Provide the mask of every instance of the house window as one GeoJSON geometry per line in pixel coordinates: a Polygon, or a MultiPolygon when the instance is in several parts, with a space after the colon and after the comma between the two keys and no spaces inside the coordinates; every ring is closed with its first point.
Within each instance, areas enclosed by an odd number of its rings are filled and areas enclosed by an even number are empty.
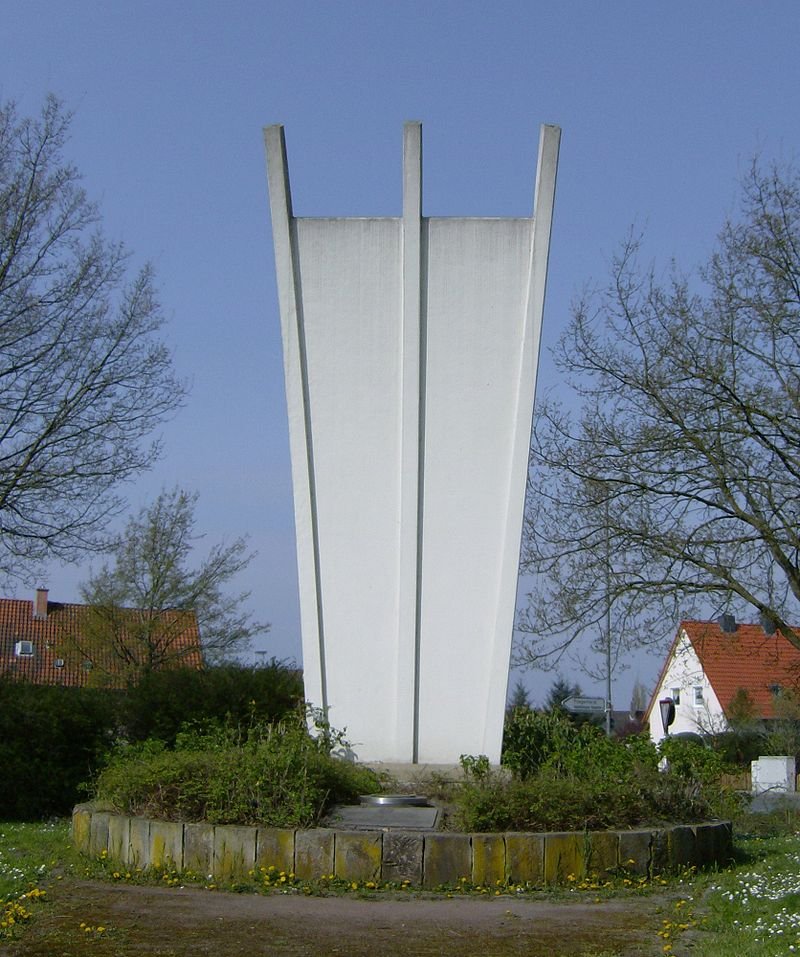
{"type": "Polygon", "coordinates": [[[15,643],[15,655],[18,657],[32,657],[34,654],[34,649],[33,642],[28,640],[22,640],[15,643]]]}
{"type": "Polygon", "coordinates": [[[673,701],[676,706],[680,704],[680,688],[671,688],[671,697],[673,701]]]}
{"type": "Polygon", "coordinates": [[[65,662],[63,658],[56,658],[53,663],[55,668],[62,668],[65,666],[65,662]]]}
{"type": "Polygon", "coordinates": [[[704,703],[703,690],[702,686],[695,686],[693,690],[694,692],[694,703],[695,707],[701,707],[704,703]]]}

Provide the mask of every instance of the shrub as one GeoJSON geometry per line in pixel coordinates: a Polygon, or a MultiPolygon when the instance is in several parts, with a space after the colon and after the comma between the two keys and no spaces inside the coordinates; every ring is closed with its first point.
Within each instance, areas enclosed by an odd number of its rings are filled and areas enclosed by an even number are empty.
{"type": "Polygon", "coordinates": [[[689,822],[729,816],[733,810],[732,797],[712,788],[705,789],[676,775],[660,772],[651,764],[632,763],[626,768],[605,768],[601,765],[587,764],[583,773],[559,771],[551,767],[523,779],[492,772],[477,780],[468,776],[456,798],[453,822],[456,829],[468,831],[518,830],[523,831],[565,831],[652,826],[678,821],[689,822]]]}
{"type": "Polygon", "coordinates": [[[0,681],[0,817],[11,820],[37,820],[48,816],[68,814],[74,805],[86,797],[82,784],[90,780],[104,763],[107,752],[118,737],[134,742],[156,737],[171,746],[185,721],[212,719],[246,724],[252,720],[274,721],[293,711],[302,699],[302,677],[297,669],[274,659],[267,665],[254,668],[233,663],[203,670],[179,669],[146,674],[139,685],[124,691],[93,688],[71,688],[33,685],[27,682],[0,681]]]}
{"type": "Polygon", "coordinates": [[[671,773],[684,780],[697,782],[703,785],[711,785],[719,781],[723,774],[735,772],[735,767],[728,763],[723,754],[695,741],[672,737],[665,737],[659,747],[659,753],[668,763],[671,773]]]}
{"type": "Polygon", "coordinates": [[[171,745],[185,722],[192,720],[217,719],[237,724],[247,724],[253,720],[264,722],[278,721],[297,708],[304,698],[301,671],[286,663],[273,658],[268,664],[256,668],[234,663],[217,666],[200,671],[186,668],[157,671],[144,675],[137,685],[129,689],[124,700],[121,718],[126,737],[133,742],[157,738],[171,745]]]}
{"type": "Polygon", "coordinates": [[[82,689],[34,685],[29,683],[3,681],[0,687],[0,818],[11,820],[34,820],[67,814],[83,796],[81,786],[98,767],[114,736],[118,693],[94,689],[82,689]]]}
{"type": "Polygon", "coordinates": [[[509,716],[504,739],[503,765],[508,773],[492,772],[484,758],[462,757],[466,780],[457,795],[453,819],[456,828],[473,831],[520,830],[529,831],[601,829],[651,826],[678,821],[689,822],[731,815],[736,798],[723,792],[717,783],[726,763],[710,750],[680,742],[672,748],[675,763],[668,772],[658,771],[659,753],[647,736],[635,735],[622,740],[610,739],[592,724],[576,726],[561,716],[518,709],[509,716]]]}
{"type": "Polygon", "coordinates": [[[358,795],[379,789],[374,773],[331,756],[331,747],[343,745],[342,736],[324,726],[318,736],[309,735],[304,714],[298,712],[278,723],[255,722],[247,729],[217,723],[188,729],[177,736],[173,749],[156,740],[122,747],[112,757],[107,768],[98,777],[94,796],[110,802],[122,812],[168,820],[295,827],[308,827],[317,824],[331,804],[356,800],[358,795]]]}
{"type": "Polygon", "coordinates": [[[561,712],[538,712],[530,709],[516,708],[509,714],[504,729],[503,746],[501,762],[518,778],[524,779],[537,772],[548,760],[572,746],[578,729],[561,712]]]}

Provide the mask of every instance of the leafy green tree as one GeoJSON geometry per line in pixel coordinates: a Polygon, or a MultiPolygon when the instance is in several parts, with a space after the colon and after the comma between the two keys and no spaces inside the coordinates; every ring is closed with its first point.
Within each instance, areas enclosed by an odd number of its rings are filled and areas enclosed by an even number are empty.
{"type": "Polygon", "coordinates": [[[117,491],[125,480],[154,464],[160,444],[150,438],[155,428],[181,404],[185,387],[173,376],[171,356],[158,335],[163,322],[150,265],[129,276],[129,256],[123,245],[106,240],[98,228],[99,212],[81,187],[79,172],[63,156],[71,118],[55,98],[49,97],[38,118],[20,118],[13,103],[0,104],[0,528],[0,574],[21,575],[35,563],[54,557],[69,560],[103,543],[109,519],[123,507],[117,491]]]}
{"type": "Polygon", "coordinates": [[[613,262],[607,287],[587,293],[577,304],[555,357],[574,395],[546,399],[540,404],[534,431],[523,563],[537,581],[526,622],[531,634],[521,653],[533,662],[553,649],[546,635],[562,646],[580,636],[597,634],[613,611],[613,632],[630,645],[661,641],[694,603],[747,610],[769,622],[800,648],[800,635],[794,632],[800,599],[800,277],[800,179],[792,167],[762,168],[755,163],[743,183],[739,215],[724,224],[713,252],[695,278],[673,269],[665,280],[639,262],[640,242],[629,238],[613,262]]]}
{"type": "Polygon", "coordinates": [[[545,711],[552,713],[566,713],[562,703],[568,698],[572,696],[580,696],[582,692],[580,685],[576,683],[571,683],[566,679],[559,675],[553,682],[548,692],[545,704],[545,711]]]}
{"type": "Polygon", "coordinates": [[[510,712],[519,709],[530,709],[531,705],[527,689],[521,680],[517,680],[514,687],[507,706],[507,711],[510,712]]]}
{"type": "Polygon", "coordinates": [[[128,521],[124,531],[111,547],[112,565],[105,565],[81,588],[87,611],[77,633],[63,636],[64,646],[91,663],[98,679],[123,675],[134,681],[143,673],[181,665],[193,649],[182,641],[186,628],[186,611],[195,613],[206,661],[217,661],[229,653],[245,649],[253,636],[267,630],[269,626],[253,620],[245,605],[248,593],[227,594],[226,586],[252,560],[244,538],[213,546],[205,559],[193,563],[196,535],[195,503],[198,495],[176,488],[162,493],[128,521]]]}

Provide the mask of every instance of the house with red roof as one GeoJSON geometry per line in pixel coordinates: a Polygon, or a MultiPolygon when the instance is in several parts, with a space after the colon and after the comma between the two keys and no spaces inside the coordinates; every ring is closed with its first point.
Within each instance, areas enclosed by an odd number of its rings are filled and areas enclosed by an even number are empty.
{"type": "Polygon", "coordinates": [[[688,733],[715,734],[729,730],[731,713],[746,700],[754,718],[764,720],[777,718],[776,703],[783,691],[800,689],[800,650],[774,629],[760,625],[737,623],[732,615],[724,615],[717,621],[683,621],[667,655],[645,716],[652,740],[657,744],[665,735],[659,702],[671,698],[675,709],[674,723],[668,728],[671,735],[688,733]]]}
{"type": "MultiPolygon", "coordinates": [[[[38,588],[33,600],[0,599],[0,680],[18,680],[50,685],[79,686],[94,684],[122,687],[148,663],[135,638],[142,620],[148,613],[135,609],[120,609],[121,625],[116,631],[116,640],[123,648],[104,647],[96,641],[83,640],[86,627],[88,606],[82,604],[50,602],[47,589],[38,588]],[[125,642],[126,625],[131,639],[125,642]]],[[[203,660],[197,619],[194,611],[171,609],[159,613],[159,628],[151,631],[156,647],[149,649],[152,660],[154,650],[161,667],[178,667],[203,668],[203,660]]]]}

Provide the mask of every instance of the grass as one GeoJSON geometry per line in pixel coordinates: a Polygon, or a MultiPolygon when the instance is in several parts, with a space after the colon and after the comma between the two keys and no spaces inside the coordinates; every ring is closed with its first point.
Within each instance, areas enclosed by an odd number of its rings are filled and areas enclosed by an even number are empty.
{"type": "Polygon", "coordinates": [[[675,939],[680,940],[685,931],[696,927],[699,931],[693,935],[692,957],[778,957],[800,953],[800,836],[796,833],[780,837],[743,836],[737,844],[741,859],[737,866],[726,871],[698,878],[692,891],[683,903],[683,915],[674,915],[665,928],[665,950],[675,939]]]}
{"type": "Polygon", "coordinates": [[[17,938],[23,926],[33,918],[37,904],[46,896],[46,890],[42,885],[58,876],[58,871],[77,857],[71,846],[67,820],[42,824],[22,823],[0,823],[0,940],[17,938]]]}
{"type": "MultiPolygon", "coordinates": [[[[669,910],[663,914],[659,945],[664,955],[683,954],[689,946],[693,957],[779,957],[800,953],[800,819],[767,820],[755,818],[741,823],[737,839],[737,863],[723,871],[643,883],[621,879],[601,887],[586,880],[556,890],[464,887],[454,893],[481,896],[509,895],[554,899],[576,896],[593,899],[668,891],[669,910]]],[[[0,824],[0,941],[18,938],[37,915],[51,883],[66,877],[90,877],[114,883],[158,883],[162,886],[191,883],[186,876],[173,873],[119,873],[109,861],[88,862],[72,851],[68,821],[41,824],[0,824]]],[[[228,888],[242,891],[279,892],[289,885],[295,893],[372,897],[390,891],[395,894],[402,888],[350,883],[332,879],[320,882],[320,886],[303,885],[291,876],[268,870],[253,873],[250,880],[228,888]]],[[[93,938],[104,932],[89,924],[82,932],[93,938]]],[[[615,954],[601,949],[594,953],[615,954]]]]}

